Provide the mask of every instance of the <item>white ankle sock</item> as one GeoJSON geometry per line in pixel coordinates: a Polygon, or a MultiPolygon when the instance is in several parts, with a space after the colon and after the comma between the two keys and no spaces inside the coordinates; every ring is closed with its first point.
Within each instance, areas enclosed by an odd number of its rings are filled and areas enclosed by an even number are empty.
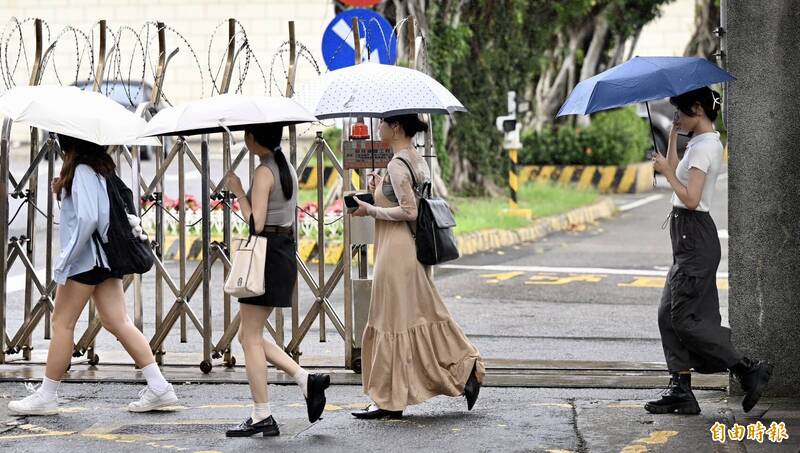
{"type": "Polygon", "coordinates": [[[162,375],[157,363],[154,362],[142,368],[141,370],[147,382],[148,387],[154,392],[158,394],[164,393],[169,388],[169,384],[162,375]]]}
{"type": "Polygon", "coordinates": [[[51,380],[45,376],[37,392],[43,396],[49,399],[57,399],[57,393],[60,383],[60,381],[51,380]]]}
{"type": "Polygon", "coordinates": [[[301,388],[303,393],[304,397],[308,398],[308,377],[309,373],[301,367],[292,377],[301,388]]]}
{"type": "Polygon", "coordinates": [[[271,416],[271,411],[269,403],[254,403],[252,408],[251,415],[252,423],[257,423],[271,416]]]}

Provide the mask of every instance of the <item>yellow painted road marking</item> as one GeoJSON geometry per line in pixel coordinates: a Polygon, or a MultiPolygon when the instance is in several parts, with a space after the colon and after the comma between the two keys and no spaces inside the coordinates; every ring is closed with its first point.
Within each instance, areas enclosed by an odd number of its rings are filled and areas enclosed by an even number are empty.
{"type": "Polygon", "coordinates": [[[83,407],[79,407],[75,406],[77,407],[66,407],[58,408],[58,412],[61,413],[77,413],[87,411],[88,409],[83,407]]]}
{"type": "Polygon", "coordinates": [[[648,448],[643,445],[633,444],[635,445],[630,445],[623,448],[620,453],[643,453],[648,452],[648,448]]]}
{"type": "Polygon", "coordinates": [[[501,282],[499,281],[504,281],[512,279],[518,276],[523,274],[523,272],[505,272],[507,273],[485,274],[480,275],[480,277],[488,279],[484,283],[491,284],[495,284],[501,282]]]}
{"type": "Polygon", "coordinates": [[[43,437],[68,436],[76,433],[73,431],[51,431],[47,430],[49,431],[39,433],[27,434],[16,435],[0,436],[0,441],[7,440],[21,439],[43,437]]]}
{"type": "Polygon", "coordinates": [[[635,277],[632,282],[626,283],[620,283],[616,286],[623,287],[648,288],[663,288],[665,284],[666,279],[663,277],[635,277]]]}
{"type": "Polygon", "coordinates": [[[562,277],[540,274],[530,277],[524,284],[533,285],[565,285],[571,283],[582,282],[597,283],[603,280],[607,276],[603,275],[588,274],[582,275],[573,275],[562,277]]]}
{"type": "Polygon", "coordinates": [[[651,433],[649,437],[636,440],[633,442],[640,443],[644,443],[650,445],[658,445],[667,443],[670,438],[675,436],[680,433],[677,431],[658,431],[651,433]]]}
{"type": "Polygon", "coordinates": [[[215,409],[238,408],[247,408],[252,407],[252,403],[245,404],[213,404],[205,405],[194,407],[196,409],[215,409]]]}
{"type": "Polygon", "coordinates": [[[554,407],[571,409],[573,407],[569,404],[563,403],[534,403],[533,406],[544,407],[554,407]]]}

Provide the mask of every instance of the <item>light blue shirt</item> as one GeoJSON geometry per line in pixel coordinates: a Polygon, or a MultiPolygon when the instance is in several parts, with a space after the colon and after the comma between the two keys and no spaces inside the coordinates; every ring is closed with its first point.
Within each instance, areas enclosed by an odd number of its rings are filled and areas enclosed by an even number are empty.
{"type": "Polygon", "coordinates": [[[107,242],[107,233],[109,225],[109,214],[110,210],[105,178],[97,173],[88,165],[80,164],[75,169],[71,193],[67,195],[66,190],[62,190],[59,232],[61,251],[57,258],[54,273],[54,280],[59,284],[65,284],[68,277],[88,271],[97,266],[109,268],[108,261],[102,246],[95,241],[92,236],[95,231],[99,232],[103,242],[107,242]]]}

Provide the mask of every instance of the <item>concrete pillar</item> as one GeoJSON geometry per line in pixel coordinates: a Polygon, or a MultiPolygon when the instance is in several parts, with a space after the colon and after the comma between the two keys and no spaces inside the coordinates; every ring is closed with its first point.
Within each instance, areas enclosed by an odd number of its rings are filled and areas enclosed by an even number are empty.
{"type": "MultiPolygon", "coordinates": [[[[727,125],[729,133],[729,215],[730,319],[734,343],[749,357],[770,359],[777,367],[768,394],[774,396],[797,396],[800,392],[800,35],[800,4],[794,0],[774,0],[752,1],[728,0],[723,7],[723,22],[727,32],[723,46],[727,54],[727,68],[738,80],[729,84],[727,94],[727,125]]],[[[733,391],[739,391],[738,385],[732,385],[733,391]]]]}

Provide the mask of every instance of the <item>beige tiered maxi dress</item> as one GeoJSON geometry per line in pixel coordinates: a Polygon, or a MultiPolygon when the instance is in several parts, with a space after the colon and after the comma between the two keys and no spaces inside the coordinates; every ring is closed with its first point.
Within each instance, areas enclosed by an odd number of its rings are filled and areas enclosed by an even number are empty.
{"type": "Polygon", "coordinates": [[[390,201],[383,193],[382,186],[386,175],[376,183],[375,206],[369,208],[368,213],[375,218],[375,264],[370,309],[362,343],[362,375],[364,391],[381,409],[399,411],[438,395],[457,396],[464,394],[464,387],[474,366],[478,381],[483,382],[484,366],[478,350],[466,337],[447,309],[433,283],[430,269],[417,261],[414,241],[409,228],[409,221],[416,221],[417,207],[409,170],[397,157],[404,157],[414,168],[417,181],[426,180],[428,176],[427,164],[413,149],[398,151],[388,166],[388,179],[399,202],[390,201]]]}

